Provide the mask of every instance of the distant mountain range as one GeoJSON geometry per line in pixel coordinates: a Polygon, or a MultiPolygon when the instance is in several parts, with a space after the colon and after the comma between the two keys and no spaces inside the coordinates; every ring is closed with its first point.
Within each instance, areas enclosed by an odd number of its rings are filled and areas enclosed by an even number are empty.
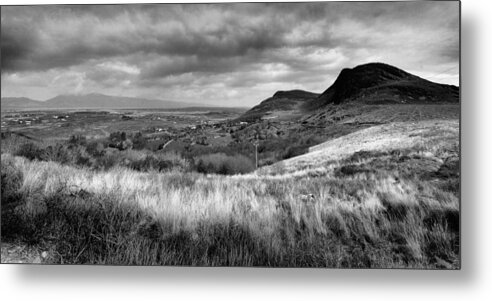
{"type": "MultiPolygon", "coordinates": [[[[368,63],[351,69],[347,68],[342,70],[333,84],[321,94],[299,90],[279,91],[242,115],[239,119],[244,120],[252,120],[261,118],[273,112],[280,112],[296,116],[319,110],[330,104],[338,105],[349,102],[357,102],[365,104],[382,104],[459,103],[459,88],[455,86],[435,83],[411,74],[396,67],[381,63],[368,63]]],[[[57,109],[174,109],[190,107],[204,107],[203,104],[141,98],[112,96],[101,94],[94,93],[82,95],[60,95],[45,101],[38,101],[23,97],[17,98],[7,97],[1,99],[1,111],[10,110],[57,109]]]]}
{"type": "Polygon", "coordinates": [[[129,97],[111,96],[102,94],[92,93],[81,95],[60,95],[45,101],[38,101],[23,97],[9,97],[1,98],[1,110],[20,110],[43,109],[173,109],[189,107],[204,107],[203,104],[181,102],[141,98],[129,97]]]}
{"type": "Polygon", "coordinates": [[[395,67],[382,63],[370,63],[368,64],[360,65],[352,69],[343,69],[333,84],[322,93],[318,94],[300,90],[284,91],[278,91],[271,97],[265,100],[242,115],[238,120],[252,120],[264,117],[268,115],[284,115],[287,110],[292,117],[323,110],[328,104],[339,105],[346,103],[377,104],[426,104],[459,103],[459,88],[455,86],[436,83],[426,80],[395,67]]]}
{"type": "Polygon", "coordinates": [[[6,98],[1,98],[1,100],[0,107],[2,111],[5,110],[16,110],[29,109],[42,108],[43,102],[34,100],[28,98],[22,97],[4,97],[6,98]]]}

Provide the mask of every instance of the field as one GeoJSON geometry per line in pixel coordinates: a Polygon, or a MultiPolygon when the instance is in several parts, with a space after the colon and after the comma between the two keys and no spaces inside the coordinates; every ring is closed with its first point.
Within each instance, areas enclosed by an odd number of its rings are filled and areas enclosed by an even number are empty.
{"type": "Polygon", "coordinates": [[[160,133],[159,129],[169,128],[169,127],[181,129],[187,126],[214,123],[239,116],[245,109],[225,108],[216,108],[212,110],[207,108],[188,108],[180,110],[112,110],[108,111],[94,110],[79,111],[75,110],[67,111],[36,111],[2,112],[2,131],[16,131],[43,140],[66,139],[75,134],[82,134],[91,139],[96,139],[108,136],[110,132],[125,131],[131,132],[140,131],[147,134],[160,133]]]}
{"type": "MultiPolygon", "coordinates": [[[[145,147],[141,149],[119,149],[103,143],[111,133],[88,134],[87,142],[73,141],[71,146],[59,150],[63,157],[53,155],[53,140],[37,141],[17,135],[5,135],[2,140],[2,241],[12,246],[27,246],[35,260],[46,263],[219,266],[272,266],[281,267],[422,268],[455,269],[460,267],[459,198],[459,124],[456,118],[459,106],[450,109],[407,106],[414,120],[381,120],[382,125],[373,126],[331,113],[326,114],[325,128],[314,131],[320,138],[302,144],[303,151],[292,158],[272,161],[256,170],[245,161],[244,166],[232,166],[227,156],[244,152],[244,160],[252,160],[252,149],[236,149],[253,138],[258,139],[267,153],[269,140],[288,142],[292,133],[304,136],[322,121],[298,123],[262,121],[252,124],[230,122],[233,113],[222,120],[208,123],[182,119],[171,129],[162,122],[150,126],[164,128],[183,144],[181,148],[155,150],[145,147]],[[103,144],[102,154],[90,151],[91,139],[103,144]],[[142,162],[168,162],[159,170],[142,162]],[[106,162],[114,153],[120,161],[100,166],[97,162],[106,162]],[[30,152],[21,151],[27,142],[34,144],[30,152]],[[198,157],[197,151],[221,155],[198,157]],[[209,136],[205,144],[198,137],[209,136]],[[427,117],[418,112],[427,112],[427,117]]],[[[133,113],[130,119],[113,123],[107,120],[101,124],[117,131],[142,129],[142,118],[133,113]]],[[[33,138],[44,135],[24,127],[23,134],[33,138]]],[[[281,154],[284,146],[280,143],[269,153],[281,154]]],[[[142,133],[148,142],[153,135],[160,135],[158,131],[142,133]]],[[[126,138],[137,144],[132,132],[126,138]]],[[[199,118],[208,118],[202,113],[199,118]]]]}

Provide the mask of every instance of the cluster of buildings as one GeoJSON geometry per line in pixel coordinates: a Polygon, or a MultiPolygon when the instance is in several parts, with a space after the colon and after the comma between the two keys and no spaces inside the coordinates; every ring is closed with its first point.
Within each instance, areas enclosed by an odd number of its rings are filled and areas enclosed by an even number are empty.
{"type": "Polygon", "coordinates": [[[38,124],[46,124],[60,122],[66,122],[71,117],[68,115],[55,115],[35,113],[14,113],[10,114],[6,114],[2,116],[1,121],[1,129],[7,129],[14,126],[30,126],[38,124]]]}

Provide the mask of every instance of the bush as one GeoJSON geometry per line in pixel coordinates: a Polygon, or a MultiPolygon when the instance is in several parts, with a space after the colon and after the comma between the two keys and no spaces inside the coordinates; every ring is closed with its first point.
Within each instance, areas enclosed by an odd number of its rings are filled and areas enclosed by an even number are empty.
{"type": "Polygon", "coordinates": [[[95,157],[99,157],[104,155],[104,145],[100,142],[92,142],[88,144],[86,149],[89,154],[95,157]]]}
{"type": "Polygon", "coordinates": [[[87,152],[85,146],[75,144],[65,145],[61,144],[57,144],[53,146],[49,146],[41,152],[40,159],[46,161],[52,161],[57,162],[63,164],[69,164],[77,166],[91,166],[93,163],[93,159],[91,155],[87,152]]]}
{"type": "Polygon", "coordinates": [[[314,135],[312,135],[303,141],[304,145],[308,146],[312,146],[325,142],[326,140],[325,138],[320,136],[314,135]]]}
{"type": "Polygon", "coordinates": [[[350,165],[345,165],[338,168],[335,168],[334,173],[335,176],[338,177],[351,176],[355,175],[359,173],[363,173],[376,172],[376,170],[372,170],[367,168],[363,165],[348,164],[350,165]]]}
{"type": "Polygon", "coordinates": [[[159,153],[154,153],[158,160],[168,162],[169,166],[170,164],[170,169],[180,171],[182,172],[191,171],[190,167],[190,163],[189,160],[185,159],[181,154],[177,152],[172,151],[170,152],[159,153]]]}
{"type": "Polygon", "coordinates": [[[137,132],[137,133],[133,135],[132,140],[131,138],[133,145],[133,149],[141,150],[146,148],[147,145],[147,141],[141,132],[137,132]]]}
{"type": "Polygon", "coordinates": [[[23,204],[24,200],[23,194],[19,191],[23,183],[23,174],[15,165],[11,157],[3,158],[2,156],[1,161],[1,216],[0,220],[1,222],[2,240],[9,238],[11,232],[17,232],[16,228],[23,225],[17,217],[14,210],[19,206],[23,204]]]}
{"type": "Polygon", "coordinates": [[[172,168],[172,163],[169,161],[164,160],[162,161],[151,155],[147,156],[143,159],[135,161],[130,162],[128,166],[133,169],[139,171],[148,171],[154,169],[160,171],[167,170],[172,168]]]}
{"type": "MultiPolygon", "coordinates": [[[[88,146],[72,143],[78,139],[71,138],[69,143],[51,145],[43,149],[36,144],[31,142],[22,144],[14,154],[32,160],[51,161],[74,166],[83,166],[98,169],[107,170],[116,166],[124,166],[139,171],[147,171],[151,170],[164,171],[173,170],[186,172],[190,170],[190,166],[189,161],[182,157],[179,153],[173,152],[150,152],[146,150],[136,151],[131,149],[131,140],[127,139],[116,143],[120,146],[119,150],[112,148],[104,148],[103,143],[94,141],[85,144],[88,146]]],[[[127,136],[119,134],[118,137],[127,136]]]]}
{"type": "Polygon", "coordinates": [[[80,145],[85,145],[87,144],[87,140],[85,136],[79,134],[77,135],[71,135],[68,141],[69,144],[80,145]]]}
{"type": "Polygon", "coordinates": [[[88,166],[88,167],[92,166],[94,161],[91,155],[87,152],[85,147],[81,146],[77,146],[79,147],[69,147],[69,153],[71,156],[71,161],[73,165],[80,166],[88,166]]]}
{"type": "Polygon", "coordinates": [[[133,143],[132,141],[125,132],[114,132],[110,134],[108,143],[110,147],[116,148],[120,150],[132,149],[133,147],[133,143]]]}
{"type": "Polygon", "coordinates": [[[287,148],[287,149],[282,155],[282,159],[287,159],[301,155],[307,153],[308,149],[308,147],[304,146],[291,146],[287,148]]]}
{"type": "Polygon", "coordinates": [[[6,158],[1,158],[1,200],[3,206],[7,202],[11,201],[12,198],[15,197],[22,185],[23,181],[23,176],[21,172],[15,165],[12,159],[10,157],[6,158]]]}
{"type": "Polygon", "coordinates": [[[92,157],[86,150],[85,146],[75,143],[70,143],[67,145],[58,143],[54,145],[49,146],[44,149],[34,143],[30,142],[22,145],[19,148],[14,154],[16,156],[21,156],[31,160],[54,161],[63,164],[69,164],[83,166],[91,166],[93,161],[92,157]]]}
{"type": "Polygon", "coordinates": [[[189,163],[180,154],[173,152],[164,152],[164,153],[144,151],[127,150],[119,153],[120,165],[139,171],[143,171],[143,172],[152,170],[161,171],[171,171],[169,170],[185,171],[189,171],[189,163]]]}
{"type": "Polygon", "coordinates": [[[190,170],[190,163],[179,154],[173,152],[157,153],[146,151],[139,151],[131,150],[119,151],[113,150],[115,151],[108,151],[103,155],[95,158],[95,162],[91,163],[94,168],[106,170],[116,166],[123,166],[135,170],[144,172],[153,170],[158,171],[168,171],[173,170],[186,172],[190,170]]]}
{"type": "Polygon", "coordinates": [[[66,147],[61,144],[57,144],[53,146],[48,146],[43,152],[41,159],[45,161],[53,161],[58,162],[62,164],[65,164],[70,162],[70,155],[68,152],[66,147]]]}
{"type": "Polygon", "coordinates": [[[110,133],[109,140],[115,142],[125,141],[127,138],[127,136],[125,132],[112,132],[114,133],[110,133]]]}
{"type": "Polygon", "coordinates": [[[203,173],[212,173],[228,175],[237,174],[242,174],[250,172],[255,170],[255,166],[253,162],[248,158],[242,155],[228,156],[222,153],[218,153],[216,154],[211,154],[202,156],[195,160],[195,165],[196,171],[203,173]]]}
{"type": "Polygon", "coordinates": [[[42,160],[43,152],[43,150],[35,144],[31,142],[29,142],[21,145],[18,150],[13,154],[16,156],[21,156],[26,158],[30,160],[42,160]]]}
{"type": "Polygon", "coordinates": [[[97,158],[94,164],[94,168],[98,169],[107,170],[118,165],[119,162],[118,155],[111,152],[109,152],[102,156],[97,158]]]}

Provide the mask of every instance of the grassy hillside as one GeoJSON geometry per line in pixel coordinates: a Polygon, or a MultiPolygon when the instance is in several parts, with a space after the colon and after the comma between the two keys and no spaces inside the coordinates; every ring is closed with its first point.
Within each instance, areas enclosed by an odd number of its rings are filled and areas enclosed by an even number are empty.
{"type": "Polygon", "coordinates": [[[458,121],[430,121],[419,123],[397,123],[366,129],[320,145],[307,154],[246,175],[224,176],[175,171],[161,172],[139,172],[120,167],[100,171],[48,162],[32,161],[2,152],[2,241],[27,244],[50,254],[42,261],[56,263],[165,265],[367,267],[459,268],[459,190],[458,121]]]}
{"type": "Polygon", "coordinates": [[[385,154],[394,154],[398,157],[404,156],[400,162],[404,162],[409,155],[414,155],[434,162],[438,165],[442,164],[449,158],[457,158],[459,149],[459,120],[427,120],[419,122],[399,122],[370,127],[323,143],[310,148],[309,153],[283,161],[262,169],[259,173],[266,174],[278,174],[280,169],[282,173],[302,175],[308,174],[308,172],[315,172],[332,170],[343,159],[349,158],[358,152],[369,158],[379,157],[385,154]]]}
{"type": "Polygon", "coordinates": [[[403,105],[385,104],[371,104],[371,105],[355,103],[349,103],[342,106],[330,104],[326,106],[324,110],[304,117],[301,121],[313,126],[332,126],[333,124],[359,126],[369,125],[370,126],[380,124],[395,122],[418,122],[426,120],[444,119],[449,120],[458,120],[460,115],[460,104],[407,104],[403,105]]]}

